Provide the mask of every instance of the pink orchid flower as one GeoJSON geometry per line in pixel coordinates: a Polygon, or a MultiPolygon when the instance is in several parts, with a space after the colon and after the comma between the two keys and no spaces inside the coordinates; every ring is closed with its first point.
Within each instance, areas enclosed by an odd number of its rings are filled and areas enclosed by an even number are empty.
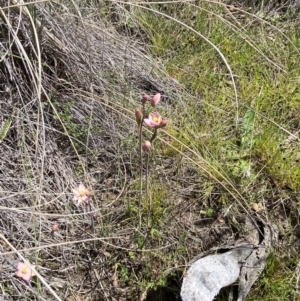
{"type": "Polygon", "coordinates": [[[19,262],[17,265],[17,269],[16,276],[23,279],[24,280],[28,282],[30,281],[31,277],[35,276],[36,275],[35,270],[35,266],[33,265],[29,266],[26,264],[22,262],[19,262]]]}
{"type": "Polygon", "coordinates": [[[149,127],[154,128],[161,128],[166,126],[167,122],[167,121],[162,119],[161,115],[157,112],[153,112],[155,113],[150,113],[148,117],[144,119],[144,123],[149,127]]]}
{"type": "Polygon", "coordinates": [[[159,126],[162,120],[162,119],[161,115],[157,112],[153,112],[155,113],[150,113],[148,117],[149,118],[145,118],[144,121],[145,124],[150,127],[155,127],[159,126]]]}
{"type": "Polygon", "coordinates": [[[74,201],[77,201],[77,206],[84,202],[87,203],[89,202],[89,197],[90,197],[92,193],[90,189],[87,189],[82,183],[77,187],[79,188],[75,188],[72,190],[74,194],[74,201]]]}

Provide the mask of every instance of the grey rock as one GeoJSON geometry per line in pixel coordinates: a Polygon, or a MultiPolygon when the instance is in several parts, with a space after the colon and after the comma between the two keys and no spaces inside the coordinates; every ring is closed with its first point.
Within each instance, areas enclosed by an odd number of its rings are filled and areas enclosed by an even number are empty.
{"type": "Polygon", "coordinates": [[[181,296],[183,301],[211,301],[218,294],[220,289],[231,284],[237,280],[240,274],[240,259],[249,256],[253,249],[246,247],[240,247],[222,254],[210,255],[202,258],[194,262],[188,270],[183,280],[181,291],[181,296]]]}
{"type": "Polygon", "coordinates": [[[230,251],[220,254],[206,256],[194,261],[188,270],[183,280],[181,291],[181,295],[182,301],[212,301],[215,296],[219,293],[220,289],[233,283],[239,279],[239,282],[237,294],[233,292],[236,287],[232,287],[229,297],[229,301],[243,301],[249,292],[253,284],[257,279],[265,267],[267,258],[271,247],[275,246],[278,241],[278,228],[274,225],[266,224],[262,227],[258,227],[252,219],[247,219],[245,225],[249,232],[247,239],[243,244],[233,246],[230,251]],[[263,237],[262,241],[258,241],[261,234],[263,237]]]}

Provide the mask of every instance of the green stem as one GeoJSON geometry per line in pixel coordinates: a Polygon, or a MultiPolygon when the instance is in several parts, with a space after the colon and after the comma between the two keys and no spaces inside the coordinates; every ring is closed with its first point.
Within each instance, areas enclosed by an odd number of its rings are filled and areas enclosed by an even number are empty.
{"type": "Polygon", "coordinates": [[[149,160],[150,156],[148,151],[147,153],[146,162],[146,194],[148,198],[149,202],[148,207],[147,224],[149,228],[150,226],[150,217],[152,210],[152,200],[149,191],[149,180],[148,176],[149,166],[149,160]]]}
{"type": "Polygon", "coordinates": [[[139,200],[138,208],[139,224],[139,228],[141,227],[142,219],[141,215],[141,211],[142,193],[142,173],[143,165],[142,148],[142,127],[143,119],[141,123],[139,126],[139,152],[140,170],[140,183],[139,200]]]}
{"type": "Polygon", "coordinates": [[[141,121],[139,125],[139,153],[140,171],[140,182],[139,201],[138,208],[139,224],[139,228],[141,228],[142,220],[141,211],[142,193],[142,178],[143,166],[142,147],[142,131],[143,123],[145,116],[145,104],[143,104],[142,107],[142,112],[143,116],[141,121]]]}
{"type": "Polygon", "coordinates": [[[154,128],[154,131],[150,140],[151,145],[152,143],[155,139],[157,136],[157,128],[154,128]]]}

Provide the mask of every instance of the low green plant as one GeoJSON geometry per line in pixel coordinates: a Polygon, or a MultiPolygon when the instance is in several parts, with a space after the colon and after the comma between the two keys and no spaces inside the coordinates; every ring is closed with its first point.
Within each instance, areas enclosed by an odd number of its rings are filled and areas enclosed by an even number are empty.
{"type": "MultiPolygon", "coordinates": [[[[266,268],[262,276],[253,289],[251,293],[247,299],[247,301],[252,301],[256,300],[267,301],[276,300],[274,301],[289,300],[294,300],[298,298],[298,294],[296,289],[292,289],[297,287],[292,283],[296,281],[294,274],[294,265],[291,270],[287,265],[285,261],[280,258],[274,253],[269,256],[266,268]]],[[[296,254],[293,255],[296,256],[296,254]]]]}
{"type": "MultiPolygon", "coordinates": [[[[197,154],[208,163],[199,165],[199,173],[209,174],[210,181],[221,183],[230,188],[230,193],[220,193],[219,204],[226,208],[232,203],[235,193],[239,191],[238,203],[245,195],[244,203],[247,208],[252,204],[264,200],[264,209],[267,216],[271,213],[275,195],[283,199],[288,198],[293,204],[298,201],[293,195],[298,193],[300,186],[299,109],[299,56],[300,42],[298,26],[299,19],[287,20],[289,13],[274,15],[266,13],[263,8],[254,13],[238,8],[230,1],[216,2],[197,1],[186,3],[152,4],[149,9],[137,8],[137,15],[150,42],[153,53],[163,61],[169,74],[186,87],[191,96],[185,97],[184,104],[173,109],[177,118],[168,131],[173,136],[168,141],[169,145],[164,149],[164,155],[171,157],[189,156],[192,162],[197,154]],[[233,71],[238,94],[236,101],[233,82],[220,55],[201,36],[207,37],[227,59],[233,71]]],[[[264,276],[270,285],[262,300],[292,300],[291,284],[288,280],[294,273],[283,268],[294,260],[289,258],[278,270],[270,269],[264,276]],[[273,277],[281,279],[281,284],[271,280],[273,277]]],[[[253,290],[254,299],[260,299],[260,290],[253,290]]],[[[211,214],[210,208],[203,208],[202,213],[206,216],[211,214]]]]}
{"type": "Polygon", "coordinates": [[[91,129],[89,127],[89,118],[91,117],[86,117],[85,122],[86,120],[86,123],[80,124],[74,120],[72,109],[74,105],[74,102],[69,102],[64,104],[63,106],[56,101],[54,101],[53,104],[56,109],[58,116],[54,115],[54,119],[58,119],[59,118],[63,123],[68,134],[73,139],[74,143],[74,145],[78,151],[86,151],[86,143],[88,135],[91,129]]]}
{"type": "Polygon", "coordinates": [[[208,210],[201,210],[200,213],[207,217],[212,217],[214,213],[214,210],[211,208],[206,209],[208,210]]]}

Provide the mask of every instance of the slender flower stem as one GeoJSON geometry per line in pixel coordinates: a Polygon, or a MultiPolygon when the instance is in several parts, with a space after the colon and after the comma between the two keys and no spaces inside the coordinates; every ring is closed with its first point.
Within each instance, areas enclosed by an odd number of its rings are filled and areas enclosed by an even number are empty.
{"type": "Polygon", "coordinates": [[[148,198],[149,202],[148,207],[147,224],[149,229],[150,225],[150,217],[152,210],[152,199],[149,190],[149,180],[148,176],[149,168],[149,160],[150,156],[149,152],[147,152],[146,157],[146,194],[148,198]]]}
{"type": "Polygon", "coordinates": [[[152,143],[157,136],[157,128],[154,128],[154,131],[150,140],[150,143],[152,143]]]}
{"type": "Polygon", "coordinates": [[[91,220],[91,230],[93,234],[94,232],[94,222],[92,210],[91,204],[89,199],[89,202],[87,204],[88,212],[90,216],[91,220]]]}
{"type": "MultiPolygon", "coordinates": [[[[93,218],[92,207],[89,199],[89,202],[87,204],[87,209],[91,219],[91,229],[92,233],[95,233],[94,228],[94,220],[93,218]]],[[[96,251],[96,243],[94,240],[94,248],[96,251]]]]}
{"type": "MultiPolygon", "coordinates": [[[[146,194],[149,200],[148,207],[147,223],[148,229],[150,226],[150,218],[152,211],[152,199],[149,190],[149,179],[148,175],[149,171],[149,160],[150,156],[149,151],[146,156],[147,156],[146,159],[146,194]]],[[[152,143],[155,139],[157,136],[157,128],[154,128],[154,131],[150,140],[150,143],[152,143]]]]}
{"type": "Polygon", "coordinates": [[[142,193],[142,181],[143,163],[142,144],[142,131],[143,123],[145,116],[145,106],[143,103],[142,112],[143,116],[141,121],[139,125],[139,153],[140,171],[140,182],[139,201],[138,208],[139,224],[139,228],[141,227],[142,221],[141,211],[142,193]]]}

